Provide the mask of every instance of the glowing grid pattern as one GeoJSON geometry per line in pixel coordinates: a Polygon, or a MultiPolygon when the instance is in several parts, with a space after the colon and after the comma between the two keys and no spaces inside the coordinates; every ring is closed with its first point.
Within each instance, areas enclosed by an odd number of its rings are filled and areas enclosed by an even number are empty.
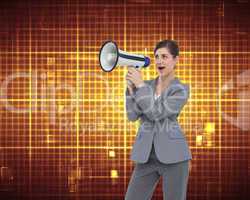
{"type": "MultiPolygon", "coordinates": [[[[98,57],[99,49],[105,40],[115,40],[121,49],[134,53],[146,54],[153,59],[153,48],[158,41],[168,38],[177,40],[181,50],[181,57],[177,69],[177,76],[191,87],[191,98],[178,118],[185,132],[193,154],[192,169],[189,180],[188,199],[232,199],[249,197],[249,127],[249,66],[249,22],[247,22],[247,2],[241,1],[228,3],[221,1],[210,3],[201,3],[174,1],[156,1],[138,0],[119,2],[114,1],[104,2],[95,1],[83,2],[44,2],[40,4],[15,2],[3,4],[0,21],[1,25],[0,53],[1,71],[0,77],[1,83],[1,132],[0,137],[1,196],[17,199],[48,199],[53,197],[57,199],[123,199],[134,164],[128,159],[139,122],[133,123],[127,120],[124,105],[125,78],[126,70],[118,68],[110,73],[105,73],[99,68],[98,57]]],[[[144,79],[151,79],[157,76],[153,65],[148,69],[143,70],[144,79]]],[[[154,193],[154,199],[163,199],[160,183],[154,193]]]]}

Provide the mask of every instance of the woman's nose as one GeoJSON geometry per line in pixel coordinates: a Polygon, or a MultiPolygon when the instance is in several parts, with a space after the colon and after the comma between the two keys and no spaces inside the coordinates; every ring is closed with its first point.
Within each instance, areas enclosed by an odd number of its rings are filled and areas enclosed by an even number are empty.
{"type": "Polygon", "coordinates": [[[156,61],[157,64],[162,64],[162,59],[158,58],[156,61]]]}

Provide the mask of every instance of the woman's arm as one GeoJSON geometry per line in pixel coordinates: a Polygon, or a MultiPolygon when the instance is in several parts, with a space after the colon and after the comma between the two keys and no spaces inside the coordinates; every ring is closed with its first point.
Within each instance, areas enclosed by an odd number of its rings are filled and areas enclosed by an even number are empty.
{"type": "Polygon", "coordinates": [[[134,94],[130,94],[128,87],[126,90],[126,110],[127,116],[130,122],[131,121],[136,121],[142,114],[142,110],[139,108],[134,99],[134,94]]]}
{"type": "Polygon", "coordinates": [[[181,84],[178,84],[171,86],[171,91],[170,95],[166,96],[163,96],[159,101],[155,101],[153,96],[153,92],[152,88],[147,85],[146,85],[142,87],[137,90],[134,96],[134,99],[148,119],[152,121],[158,121],[165,118],[170,117],[174,115],[178,116],[182,108],[186,103],[189,97],[189,86],[187,85],[181,84]]]}

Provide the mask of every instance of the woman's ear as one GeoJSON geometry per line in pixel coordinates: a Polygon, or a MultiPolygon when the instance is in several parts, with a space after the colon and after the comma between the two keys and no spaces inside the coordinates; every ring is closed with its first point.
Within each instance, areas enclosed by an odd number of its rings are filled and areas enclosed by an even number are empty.
{"type": "Polygon", "coordinates": [[[173,59],[175,59],[175,63],[177,63],[179,60],[179,56],[177,56],[173,59]]]}
{"type": "Polygon", "coordinates": [[[174,59],[174,69],[176,69],[176,65],[179,60],[179,56],[176,56],[174,59]]]}

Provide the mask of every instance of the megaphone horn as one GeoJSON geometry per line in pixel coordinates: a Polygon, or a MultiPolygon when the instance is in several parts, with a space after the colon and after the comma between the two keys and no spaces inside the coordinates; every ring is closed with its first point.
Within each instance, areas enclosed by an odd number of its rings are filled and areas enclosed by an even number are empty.
{"type": "Polygon", "coordinates": [[[99,53],[99,62],[101,67],[103,71],[107,72],[111,72],[116,66],[133,66],[137,68],[140,68],[149,66],[150,62],[150,58],[143,55],[131,54],[124,51],[120,50],[115,42],[111,41],[106,41],[102,46],[99,53]]]}

